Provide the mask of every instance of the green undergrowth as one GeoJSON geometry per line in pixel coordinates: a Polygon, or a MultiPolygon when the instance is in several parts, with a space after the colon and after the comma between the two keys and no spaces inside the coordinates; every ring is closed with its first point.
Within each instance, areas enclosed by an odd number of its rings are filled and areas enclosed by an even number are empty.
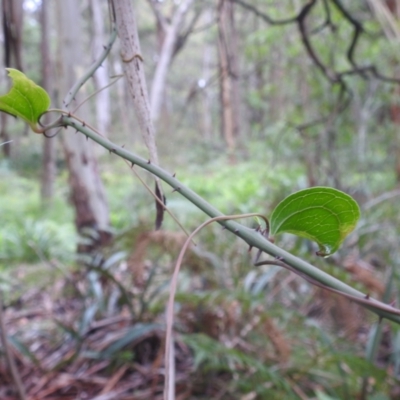
{"type": "Polygon", "coordinates": [[[66,262],[72,259],[76,244],[76,235],[74,231],[72,211],[65,200],[65,189],[59,184],[56,190],[56,195],[51,205],[41,205],[38,183],[34,180],[22,177],[9,171],[1,171],[0,176],[0,212],[1,216],[0,235],[0,264],[6,267],[18,263],[37,263],[55,258],[61,262],[66,262]]]}
{"type": "MultiPolygon", "coordinates": [[[[195,240],[197,245],[189,251],[182,266],[176,300],[176,325],[178,349],[188,346],[193,360],[191,375],[193,386],[193,399],[214,398],[216,393],[225,393],[221,399],[295,399],[338,400],[358,397],[366,378],[366,400],[390,399],[389,394],[398,383],[392,371],[400,365],[399,353],[394,346],[388,350],[381,345],[376,364],[365,360],[365,351],[371,332],[372,315],[366,312],[358,319],[359,308],[351,315],[348,304],[340,304],[327,295],[323,295],[309,283],[276,266],[252,267],[256,252],[249,253],[245,244],[217,224],[213,224],[202,231],[195,240]],[[349,313],[350,322],[342,317],[349,313]]],[[[124,312],[129,312],[134,322],[127,334],[108,347],[105,353],[95,355],[125,361],[128,341],[146,336],[153,325],[163,322],[171,272],[185,236],[167,214],[162,234],[151,236],[155,214],[151,196],[125,164],[108,163],[101,167],[117,241],[104,254],[104,264],[93,259],[90,266],[76,268],[75,251],[77,240],[74,230],[72,209],[68,202],[68,190],[66,172],[62,170],[56,184],[56,193],[52,206],[41,206],[38,181],[8,170],[0,172],[0,266],[24,269],[24,278],[33,288],[51,286],[51,280],[61,276],[48,274],[52,259],[67,266],[67,273],[73,274],[83,288],[78,294],[74,283],[65,286],[59,296],[80,297],[80,309],[71,325],[54,328],[62,339],[81,340],[93,321],[124,312]],[[143,253],[130,258],[142,244],[143,253]]],[[[177,168],[175,172],[180,180],[226,214],[256,212],[269,215],[274,206],[288,194],[305,186],[305,179],[301,169],[276,166],[272,169],[262,168],[259,163],[248,160],[227,166],[220,160],[215,160],[202,167],[177,168]]],[[[307,240],[284,234],[278,244],[359,289],[368,291],[364,284],[353,277],[340,264],[356,245],[362,257],[380,254],[382,265],[390,264],[396,254],[398,232],[393,205],[398,198],[394,197],[364,212],[359,226],[336,256],[324,261],[315,256],[316,248],[307,240]],[[382,224],[376,228],[377,219],[382,224]]],[[[189,231],[208,218],[164,185],[168,206],[189,231]]],[[[392,338],[400,337],[396,326],[384,325],[392,338]]],[[[150,188],[155,184],[150,176],[140,171],[150,188]]],[[[374,274],[384,282],[386,266],[374,274]]],[[[19,282],[18,296],[24,291],[19,282]]],[[[133,352],[128,356],[138,363],[133,352]]]]}

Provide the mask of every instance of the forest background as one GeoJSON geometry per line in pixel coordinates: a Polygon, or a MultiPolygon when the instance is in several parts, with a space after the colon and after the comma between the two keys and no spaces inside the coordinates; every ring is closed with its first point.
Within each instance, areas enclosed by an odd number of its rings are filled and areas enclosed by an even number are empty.
{"type": "MultiPolygon", "coordinates": [[[[294,191],[312,186],[332,186],[354,196],[362,210],[361,221],[337,254],[327,259],[317,258],[312,242],[284,234],[279,245],[345,282],[384,301],[397,303],[399,218],[397,210],[400,176],[399,20],[399,1],[336,1],[202,0],[134,1],[143,61],[149,93],[160,164],[225,214],[259,212],[268,216],[279,201],[294,191]]],[[[19,392],[6,356],[0,366],[0,398],[5,399],[162,399],[165,308],[174,261],[187,235],[166,213],[161,230],[154,231],[156,215],[153,198],[136,174],[153,189],[153,177],[129,166],[72,131],[50,132],[51,139],[32,134],[24,123],[2,114],[0,136],[0,246],[1,290],[5,312],[0,314],[1,331],[8,334],[8,349],[2,344],[2,354],[11,353],[23,382],[19,392]],[[89,213],[77,195],[86,186],[95,205],[89,213]],[[71,153],[79,150],[81,164],[72,164],[71,153]]],[[[200,233],[182,268],[176,301],[176,390],[181,399],[399,399],[400,333],[397,325],[378,321],[376,316],[343,298],[318,288],[295,274],[275,266],[254,267],[246,245],[216,224],[200,233]]],[[[20,69],[51,94],[53,106],[61,108],[68,90],[111,41],[110,6],[106,0],[31,1],[3,0],[3,66],[20,69]]],[[[94,93],[77,113],[111,140],[148,158],[123,71],[118,38],[105,62],[81,90],[79,102],[94,93]]],[[[168,208],[189,232],[205,220],[204,214],[178,195],[165,188],[168,208]]],[[[6,93],[10,84],[5,71],[1,76],[2,93],[6,93]]]]}

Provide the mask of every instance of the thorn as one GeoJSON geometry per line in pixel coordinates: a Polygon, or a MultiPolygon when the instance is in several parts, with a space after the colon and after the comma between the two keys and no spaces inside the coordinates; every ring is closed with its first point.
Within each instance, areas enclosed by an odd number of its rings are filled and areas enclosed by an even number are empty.
{"type": "Polygon", "coordinates": [[[106,50],[107,50],[107,46],[103,45],[103,49],[106,50]]]}
{"type": "Polygon", "coordinates": [[[250,253],[253,247],[251,244],[248,249],[248,253],[250,253]]]}
{"type": "Polygon", "coordinates": [[[75,131],[75,134],[79,133],[78,132],[77,128],[75,131]]]}
{"type": "Polygon", "coordinates": [[[367,295],[366,293],[365,299],[368,300],[369,300],[370,296],[369,292],[367,295]]]}
{"type": "Polygon", "coordinates": [[[276,256],[276,258],[275,256],[276,260],[283,262],[284,262],[284,258],[280,256],[276,256]]]}
{"type": "Polygon", "coordinates": [[[235,229],[234,232],[235,233],[239,233],[239,229],[235,229]]]}
{"type": "Polygon", "coordinates": [[[391,307],[395,307],[396,301],[397,300],[394,300],[389,303],[389,304],[391,307]]]}
{"type": "Polygon", "coordinates": [[[149,159],[147,162],[147,164],[151,164],[151,160],[149,159]]]}
{"type": "Polygon", "coordinates": [[[86,126],[85,121],[82,122],[82,123],[83,128],[84,127],[86,126]]]}
{"type": "Polygon", "coordinates": [[[261,256],[262,252],[260,249],[259,249],[254,260],[254,264],[256,264],[259,260],[261,256]]]}
{"type": "Polygon", "coordinates": [[[179,187],[178,187],[174,189],[173,188],[172,193],[173,193],[182,189],[179,187]]]}
{"type": "Polygon", "coordinates": [[[131,163],[131,168],[133,168],[135,164],[132,162],[131,163]]]}
{"type": "Polygon", "coordinates": [[[69,117],[71,117],[71,112],[68,112],[67,117],[71,118],[69,117]]]}
{"type": "Polygon", "coordinates": [[[124,144],[120,147],[124,148],[125,146],[125,144],[124,144]]]}
{"type": "Polygon", "coordinates": [[[86,138],[87,142],[89,138],[88,137],[87,135],[86,138]]]}
{"type": "Polygon", "coordinates": [[[173,173],[172,177],[175,178],[176,177],[176,173],[173,173]]]}
{"type": "Polygon", "coordinates": [[[222,230],[226,230],[227,229],[224,225],[222,228],[222,230]]]}

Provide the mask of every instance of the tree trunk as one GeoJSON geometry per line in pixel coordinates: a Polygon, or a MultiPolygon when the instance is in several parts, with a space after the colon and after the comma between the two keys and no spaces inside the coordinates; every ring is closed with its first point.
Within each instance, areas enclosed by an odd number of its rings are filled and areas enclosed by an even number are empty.
{"type": "Polygon", "coordinates": [[[3,10],[3,20],[4,42],[5,49],[4,54],[4,59],[6,67],[11,67],[22,70],[22,41],[23,19],[23,0],[3,0],[2,4],[3,10]]]}
{"type": "MultiPolygon", "coordinates": [[[[383,13],[384,17],[380,14],[380,21],[383,29],[389,41],[397,42],[399,31],[396,25],[398,23],[400,16],[400,6],[396,0],[387,0],[380,5],[380,7],[387,8],[386,13],[383,13]],[[391,26],[395,25],[393,29],[386,28],[385,25],[391,26]]],[[[400,140],[397,134],[395,136],[392,145],[395,155],[395,172],[397,185],[400,185],[400,140]]],[[[390,106],[390,114],[392,123],[398,126],[400,125],[400,107],[395,100],[390,106]]],[[[397,85],[393,91],[393,96],[397,99],[400,93],[400,89],[397,85]]],[[[394,73],[397,78],[399,76],[397,61],[394,61],[394,73]]],[[[378,19],[379,17],[379,12],[375,9],[378,19]]],[[[374,2],[370,2],[372,6],[374,5],[374,2]]]]}
{"type": "Polygon", "coordinates": [[[218,8],[218,47],[220,75],[221,120],[222,135],[226,143],[228,152],[232,157],[236,146],[236,140],[239,135],[240,127],[239,92],[239,82],[237,37],[234,20],[234,12],[233,3],[226,0],[220,0],[218,8]]]}
{"type": "MultiPolygon", "coordinates": [[[[45,139],[43,147],[43,158],[41,182],[41,198],[43,203],[47,203],[52,199],[54,192],[54,182],[56,174],[56,143],[57,137],[45,139]]],[[[42,86],[48,93],[52,93],[51,83],[54,79],[51,79],[52,69],[52,62],[50,58],[49,39],[49,20],[48,18],[49,0],[42,0],[40,13],[41,35],[41,56],[42,86]]],[[[47,113],[42,119],[45,124],[50,122],[50,118],[47,113]]]]}
{"type": "MultiPolygon", "coordinates": [[[[155,138],[155,131],[151,116],[150,105],[143,65],[143,61],[135,16],[131,0],[113,0],[112,3],[115,14],[117,29],[121,44],[121,58],[123,65],[124,73],[133,102],[140,129],[149,153],[150,161],[158,166],[158,156],[155,138]]],[[[164,208],[160,203],[156,201],[156,209],[157,213],[156,220],[156,229],[160,229],[163,218],[164,208]]],[[[156,194],[162,204],[165,201],[160,180],[156,177],[156,194]]]]}
{"type": "MultiPolygon", "coordinates": [[[[203,137],[206,142],[210,142],[213,136],[213,113],[211,89],[208,87],[212,74],[211,72],[213,67],[214,57],[215,56],[213,52],[214,46],[210,41],[206,40],[204,44],[202,64],[202,80],[199,84],[201,88],[201,124],[203,137]]],[[[212,25],[213,20],[212,9],[207,9],[205,12],[205,23],[212,25]]]]}
{"type": "MultiPolygon", "coordinates": [[[[104,188],[99,173],[97,162],[93,152],[92,142],[87,141],[83,135],[77,134],[71,129],[63,130],[61,137],[69,173],[69,181],[71,192],[71,200],[75,210],[75,221],[78,232],[85,236],[92,238],[91,245],[81,245],[77,248],[79,252],[89,252],[107,243],[111,236],[109,232],[109,215],[104,188]]],[[[65,95],[78,78],[77,72],[86,69],[82,64],[83,54],[80,23],[81,19],[78,0],[57,2],[59,38],[59,70],[60,94],[65,95]]],[[[78,110],[83,116],[87,116],[86,103],[78,110]]],[[[70,105],[71,111],[78,105],[79,95],[70,105]]]]}
{"type": "Polygon", "coordinates": [[[151,101],[150,105],[151,115],[154,122],[158,120],[160,113],[168,69],[173,55],[176,42],[178,37],[179,31],[185,15],[189,9],[194,0],[183,0],[175,11],[171,23],[166,28],[166,32],[164,40],[163,40],[160,54],[153,80],[150,97],[151,101]]]}
{"type": "MultiPolygon", "coordinates": [[[[95,60],[103,50],[104,42],[104,18],[102,12],[100,0],[90,0],[90,4],[92,15],[92,55],[95,60]]],[[[96,94],[95,99],[97,123],[97,127],[102,134],[106,136],[110,126],[110,95],[107,89],[96,94]]],[[[96,71],[93,77],[96,91],[98,91],[106,86],[109,82],[109,74],[108,61],[104,60],[101,67],[96,71]]]]}
{"type": "MultiPolygon", "coordinates": [[[[22,71],[22,40],[23,18],[23,0],[3,0],[2,4],[4,44],[4,66],[15,68],[22,71]]],[[[1,113],[0,122],[1,120],[0,139],[0,143],[6,143],[2,147],[5,157],[9,158],[11,155],[11,143],[9,143],[10,139],[7,130],[7,122],[9,117],[6,113],[1,113]]]]}

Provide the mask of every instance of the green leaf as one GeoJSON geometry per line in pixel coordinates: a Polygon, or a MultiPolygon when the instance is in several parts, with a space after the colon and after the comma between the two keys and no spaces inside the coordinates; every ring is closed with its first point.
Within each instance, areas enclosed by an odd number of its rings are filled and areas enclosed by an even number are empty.
{"type": "Polygon", "coordinates": [[[17,117],[20,117],[28,123],[34,132],[38,133],[42,133],[42,132],[38,123],[40,116],[50,107],[50,98],[46,91],[29,79],[21,72],[15,69],[7,68],[8,74],[11,78],[13,82],[12,87],[8,93],[0,97],[0,110],[17,117]]]}
{"type": "Polygon", "coordinates": [[[322,187],[313,187],[292,194],[279,203],[272,213],[270,221],[270,233],[272,237],[280,233],[286,232],[315,241],[319,246],[319,250],[316,255],[325,256],[329,256],[337,250],[345,238],[355,227],[360,216],[360,210],[358,205],[353,198],[343,192],[332,188],[322,187]]]}

